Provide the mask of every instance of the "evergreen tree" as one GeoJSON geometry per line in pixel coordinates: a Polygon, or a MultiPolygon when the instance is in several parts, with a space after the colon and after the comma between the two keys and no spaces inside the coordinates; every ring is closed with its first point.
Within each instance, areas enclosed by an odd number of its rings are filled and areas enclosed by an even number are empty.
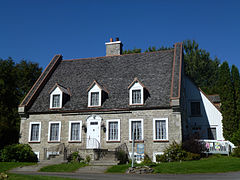
{"type": "Polygon", "coordinates": [[[221,101],[221,110],[223,118],[222,122],[223,124],[223,134],[225,139],[227,140],[231,140],[233,136],[233,132],[235,132],[237,131],[236,120],[236,113],[234,97],[234,90],[231,75],[229,66],[227,62],[225,60],[220,67],[219,72],[219,79],[218,84],[221,101]]]}

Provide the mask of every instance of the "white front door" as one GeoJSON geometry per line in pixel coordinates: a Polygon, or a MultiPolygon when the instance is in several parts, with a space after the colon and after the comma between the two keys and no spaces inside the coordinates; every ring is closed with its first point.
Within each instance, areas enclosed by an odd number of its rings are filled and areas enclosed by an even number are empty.
{"type": "Polygon", "coordinates": [[[91,117],[87,120],[87,137],[86,148],[89,149],[93,149],[100,148],[100,135],[101,119],[98,118],[94,116],[94,117],[95,118],[91,117]]]}

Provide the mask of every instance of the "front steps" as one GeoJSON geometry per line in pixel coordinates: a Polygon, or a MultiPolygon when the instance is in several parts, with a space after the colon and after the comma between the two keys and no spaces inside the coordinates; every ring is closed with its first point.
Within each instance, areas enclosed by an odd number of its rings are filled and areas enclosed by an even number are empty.
{"type": "Polygon", "coordinates": [[[116,156],[115,151],[107,151],[109,150],[103,152],[99,158],[100,159],[95,160],[90,162],[90,165],[95,166],[111,166],[116,165],[120,162],[116,159],[116,156]]]}

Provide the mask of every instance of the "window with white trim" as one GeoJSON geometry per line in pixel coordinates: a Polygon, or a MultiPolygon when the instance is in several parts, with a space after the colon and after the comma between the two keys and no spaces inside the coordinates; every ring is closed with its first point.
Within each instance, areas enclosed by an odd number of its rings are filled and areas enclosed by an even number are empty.
{"type": "Polygon", "coordinates": [[[90,107],[101,106],[102,92],[102,91],[98,86],[96,83],[89,91],[88,94],[88,106],[90,107]]]}
{"type": "Polygon", "coordinates": [[[29,142],[40,142],[41,132],[41,122],[30,122],[29,131],[29,142]]]}
{"type": "Polygon", "coordinates": [[[134,135],[134,139],[137,140],[143,140],[143,119],[130,119],[129,122],[129,140],[132,140],[133,139],[133,135],[134,135]]]}
{"type": "Polygon", "coordinates": [[[49,135],[48,140],[51,141],[60,141],[61,126],[61,122],[57,121],[53,122],[49,122],[49,126],[48,137],[49,135]]]}
{"type": "Polygon", "coordinates": [[[153,119],[153,139],[156,140],[168,140],[168,118],[157,118],[153,119]]]}
{"type": "Polygon", "coordinates": [[[63,92],[59,89],[61,88],[57,87],[51,92],[50,97],[50,108],[62,108],[63,94],[63,92]]]}
{"type": "Polygon", "coordinates": [[[82,125],[82,121],[70,121],[69,124],[69,141],[81,141],[81,133],[82,125]]]}
{"type": "Polygon", "coordinates": [[[120,120],[118,119],[114,120],[108,120],[106,121],[107,125],[106,138],[107,141],[120,141],[120,120]]]}
{"type": "Polygon", "coordinates": [[[130,105],[142,105],[144,102],[144,89],[139,82],[135,82],[132,86],[129,91],[129,101],[130,105]]]}

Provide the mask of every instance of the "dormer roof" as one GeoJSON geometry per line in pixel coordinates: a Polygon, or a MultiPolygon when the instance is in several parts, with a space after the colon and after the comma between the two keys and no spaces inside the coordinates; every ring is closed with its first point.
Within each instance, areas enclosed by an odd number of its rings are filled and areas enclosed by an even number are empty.
{"type": "Polygon", "coordinates": [[[69,95],[70,97],[71,95],[71,93],[69,88],[66,88],[62,86],[57,83],[53,86],[53,87],[49,92],[50,95],[57,87],[64,93],[69,95]]]}

